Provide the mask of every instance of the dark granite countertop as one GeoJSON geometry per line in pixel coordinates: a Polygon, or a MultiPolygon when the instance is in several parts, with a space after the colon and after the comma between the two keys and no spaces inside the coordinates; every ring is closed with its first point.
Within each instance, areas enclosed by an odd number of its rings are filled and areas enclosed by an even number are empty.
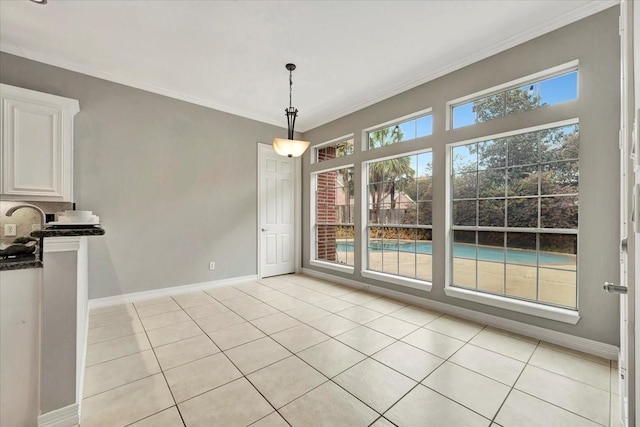
{"type": "Polygon", "coordinates": [[[35,255],[31,255],[27,256],[23,256],[14,258],[8,258],[0,259],[0,271],[16,270],[36,268],[42,268],[43,264],[41,260],[35,255]]]}
{"type": "Polygon", "coordinates": [[[33,231],[30,235],[36,238],[59,237],[88,236],[98,236],[106,234],[104,228],[92,226],[94,227],[70,228],[60,228],[46,227],[42,230],[33,231]]]}
{"type": "MultiPolygon", "coordinates": [[[[31,236],[35,238],[60,237],[87,236],[99,236],[105,234],[105,230],[100,227],[68,228],[55,228],[51,227],[31,232],[31,236]]],[[[17,270],[21,269],[42,268],[43,264],[40,258],[36,255],[30,255],[11,258],[4,258],[0,259],[0,271],[17,270]]],[[[42,239],[40,241],[42,246],[42,239]]]]}

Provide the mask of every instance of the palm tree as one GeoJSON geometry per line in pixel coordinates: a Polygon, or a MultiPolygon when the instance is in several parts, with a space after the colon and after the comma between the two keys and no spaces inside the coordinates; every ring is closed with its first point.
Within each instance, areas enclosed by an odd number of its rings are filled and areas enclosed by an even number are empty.
{"type": "MultiPolygon", "coordinates": [[[[343,189],[344,194],[347,205],[350,205],[350,199],[354,192],[353,172],[351,168],[343,168],[341,171],[342,175],[342,179],[343,189]]],[[[349,139],[336,144],[336,157],[342,157],[351,154],[353,151],[353,139],[349,139]]]]}
{"type": "MultiPolygon", "coordinates": [[[[381,224],[381,203],[385,196],[389,193],[391,201],[390,209],[395,209],[395,195],[397,187],[400,182],[406,181],[412,179],[415,173],[410,164],[410,157],[400,157],[370,164],[369,167],[369,188],[374,216],[372,222],[381,224]]],[[[397,125],[393,128],[386,128],[371,133],[369,137],[369,145],[371,149],[388,145],[402,141],[403,134],[397,125]]]]}

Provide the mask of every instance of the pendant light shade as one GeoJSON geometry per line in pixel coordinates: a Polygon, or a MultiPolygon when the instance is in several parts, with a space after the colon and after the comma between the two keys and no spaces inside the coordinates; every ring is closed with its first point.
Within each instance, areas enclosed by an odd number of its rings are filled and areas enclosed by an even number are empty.
{"type": "Polygon", "coordinates": [[[290,63],[286,64],[286,68],[289,72],[290,96],[290,105],[285,111],[288,123],[288,135],[287,139],[279,138],[275,138],[273,142],[273,147],[275,152],[280,155],[288,157],[300,157],[306,150],[310,144],[310,141],[296,140],[294,138],[294,127],[297,116],[298,110],[292,106],[292,71],[296,69],[295,64],[290,63]]]}
{"type": "Polygon", "coordinates": [[[283,156],[292,157],[300,157],[306,150],[310,144],[310,141],[288,139],[278,138],[274,138],[273,143],[273,147],[276,153],[283,156]]]}

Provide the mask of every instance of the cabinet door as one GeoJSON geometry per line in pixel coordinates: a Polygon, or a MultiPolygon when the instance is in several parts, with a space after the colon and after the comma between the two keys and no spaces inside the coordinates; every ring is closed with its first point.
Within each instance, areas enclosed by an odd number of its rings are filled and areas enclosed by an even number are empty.
{"type": "Polygon", "coordinates": [[[9,97],[2,97],[3,138],[2,151],[2,193],[5,197],[17,199],[63,201],[72,201],[72,185],[70,172],[72,168],[72,119],[67,111],[56,106],[9,97]]]}

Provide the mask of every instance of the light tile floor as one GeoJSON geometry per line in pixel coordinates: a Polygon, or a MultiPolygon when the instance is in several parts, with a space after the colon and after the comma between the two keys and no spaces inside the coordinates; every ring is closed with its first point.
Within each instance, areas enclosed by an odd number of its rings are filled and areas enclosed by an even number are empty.
{"type": "Polygon", "coordinates": [[[618,415],[617,376],[614,362],[360,291],[300,275],[287,275],[237,285],[129,304],[98,308],[90,313],[88,345],[81,427],[152,426],[156,427],[239,426],[497,426],[611,426],[618,415]]]}

